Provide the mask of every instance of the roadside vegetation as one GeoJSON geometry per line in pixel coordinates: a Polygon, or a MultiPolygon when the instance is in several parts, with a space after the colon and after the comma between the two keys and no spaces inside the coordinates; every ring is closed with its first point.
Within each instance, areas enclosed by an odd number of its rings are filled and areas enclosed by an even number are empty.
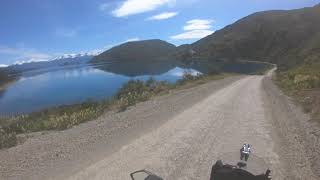
{"type": "Polygon", "coordinates": [[[7,148],[17,144],[18,139],[17,139],[16,135],[24,133],[35,132],[39,131],[52,130],[61,130],[69,128],[73,126],[92,119],[98,117],[103,112],[105,107],[108,107],[108,101],[103,102],[85,102],[85,103],[67,106],[63,106],[52,108],[39,112],[31,113],[29,114],[10,117],[4,117],[0,118],[0,148],[7,148]]]}
{"type": "Polygon", "coordinates": [[[60,130],[67,129],[84,122],[98,118],[104,113],[110,111],[124,111],[129,107],[141,102],[148,100],[154,96],[167,94],[171,90],[176,89],[193,87],[196,85],[205,83],[212,80],[221,79],[232,74],[223,74],[211,73],[207,75],[196,75],[186,71],[183,75],[182,79],[173,84],[163,81],[158,81],[153,78],[146,81],[138,80],[130,80],[120,88],[116,95],[110,99],[105,100],[98,102],[87,102],[73,105],[61,106],[38,112],[10,117],[0,117],[0,148],[8,148],[17,144],[19,140],[18,135],[26,133],[51,130],[60,130]]]}
{"type": "Polygon", "coordinates": [[[306,113],[310,113],[313,120],[320,122],[320,62],[315,62],[313,63],[307,63],[303,65],[289,70],[284,72],[278,72],[275,78],[279,86],[283,89],[285,93],[295,98],[299,104],[301,104],[303,108],[306,113]]]}

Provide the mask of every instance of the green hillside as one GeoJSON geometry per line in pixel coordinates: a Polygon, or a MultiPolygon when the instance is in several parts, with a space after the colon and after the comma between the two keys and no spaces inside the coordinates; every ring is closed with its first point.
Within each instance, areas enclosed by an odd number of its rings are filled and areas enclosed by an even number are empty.
{"type": "Polygon", "coordinates": [[[93,58],[92,62],[97,63],[112,61],[119,61],[123,62],[123,61],[156,60],[163,58],[161,57],[166,57],[170,54],[174,52],[176,47],[174,45],[161,40],[147,40],[143,41],[140,41],[128,42],[112,48],[93,58]]]}
{"type": "Polygon", "coordinates": [[[199,57],[203,58],[235,60],[242,59],[249,60],[264,61],[278,64],[280,70],[284,70],[308,62],[315,62],[319,61],[320,55],[320,4],[314,7],[292,10],[282,10],[259,12],[248,16],[196,42],[188,46],[183,46],[183,51],[179,51],[175,56],[185,58],[187,52],[191,50],[194,52],[193,57],[199,57]]]}

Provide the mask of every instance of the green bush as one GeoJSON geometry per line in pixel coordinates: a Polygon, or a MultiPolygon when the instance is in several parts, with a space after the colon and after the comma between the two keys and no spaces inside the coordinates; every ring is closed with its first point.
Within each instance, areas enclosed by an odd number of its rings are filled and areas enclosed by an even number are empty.
{"type": "Polygon", "coordinates": [[[121,103],[121,108],[122,110],[126,109],[126,107],[134,105],[138,102],[146,100],[150,97],[150,93],[148,90],[148,86],[143,81],[139,80],[130,80],[129,82],[124,85],[123,86],[118,92],[116,96],[117,98],[121,103]]]}
{"type": "Polygon", "coordinates": [[[4,148],[8,148],[16,145],[17,144],[17,140],[16,133],[11,131],[12,130],[8,130],[10,129],[0,127],[0,149],[4,148]]]}
{"type": "Polygon", "coordinates": [[[277,79],[281,86],[287,89],[288,90],[300,90],[309,89],[320,88],[320,63],[315,63],[311,64],[306,64],[302,66],[292,69],[289,70],[285,72],[279,72],[277,75],[277,79]]]}
{"type": "Polygon", "coordinates": [[[116,95],[116,99],[121,102],[120,103],[121,107],[119,109],[124,110],[129,106],[135,105],[136,103],[148,100],[151,97],[155,95],[165,91],[171,88],[171,86],[169,83],[162,81],[159,82],[152,78],[151,78],[145,82],[141,80],[131,80],[122,86],[116,95]]]}
{"type": "Polygon", "coordinates": [[[301,66],[290,69],[284,72],[277,72],[276,81],[279,85],[287,94],[292,96],[299,103],[300,103],[305,113],[310,113],[312,118],[320,122],[320,100],[319,96],[320,92],[320,62],[313,62],[311,63],[307,63],[301,66]]]}
{"type": "Polygon", "coordinates": [[[178,85],[182,85],[186,83],[191,81],[195,81],[203,78],[205,76],[201,74],[194,75],[196,74],[194,74],[190,71],[185,71],[183,74],[181,79],[180,80],[179,79],[177,83],[178,85]]]}

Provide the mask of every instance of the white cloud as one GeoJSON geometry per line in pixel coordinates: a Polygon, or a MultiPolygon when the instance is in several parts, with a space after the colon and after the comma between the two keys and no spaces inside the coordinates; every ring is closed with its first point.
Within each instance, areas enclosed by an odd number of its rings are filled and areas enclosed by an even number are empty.
{"type": "Polygon", "coordinates": [[[0,64],[0,68],[8,67],[8,65],[2,64],[0,64]]]}
{"type": "Polygon", "coordinates": [[[37,52],[32,52],[27,54],[26,54],[29,59],[32,60],[36,61],[39,60],[45,60],[43,61],[48,60],[51,58],[52,58],[52,56],[48,54],[37,52]]]}
{"type": "Polygon", "coordinates": [[[189,31],[176,35],[169,37],[172,39],[178,40],[189,39],[200,39],[209,35],[215,32],[211,30],[192,30],[194,31],[189,31]]]}
{"type": "Polygon", "coordinates": [[[137,41],[142,40],[140,38],[136,37],[132,38],[130,38],[124,41],[116,42],[118,43],[110,44],[108,45],[103,48],[105,50],[107,50],[116,46],[129,42],[137,41]]]}
{"type": "Polygon", "coordinates": [[[46,61],[52,58],[52,56],[46,53],[40,52],[34,49],[22,47],[23,48],[14,48],[2,46],[0,46],[0,54],[12,57],[12,61],[16,61],[16,63],[26,62],[33,61],[46,61]]]}
{"type": "Polygon", "coordinates": [[[174,5],[175,0],[125,0],[121,5],[121,6],[111,12],[116,17],[124,17],[136,14],[138,14],[154,10],[164,5],[172,6],[173,3],[174,5]]]}
{"type": "Polygon", "coordinates": [[[35,60],[31,59],[29,60],[22,60],[14,62],[13,64],[18,65],[24,64],[27,63],[38,62],[47,61],[49,60],[35,60]]]}
{"type": "Polygon", "coordinates": [[[171,18],[179,14],[177,13],[179,12],[165,12],[160,14],[147,18],[149,19],[146,20],[162,20],[171,18]]]}
{"type": "Polygon", "coordinates": [[[92,55],[98,55],[103,52],[118,45],[128,42],[137,41],[141,40],[140,38],[136,37],[134,38],[130,38],[124,41],[119,42],[114,44],[110,44],[103,47],[104,48],[96,49],[92,50],[87,52],[87,54],[92,55]]]}
{"type": "Polygon", "coordinates": [[[100,54],[105,50],[103,49],[95,49],[90,51],[89,50],[88,55],[91,55],[95,56],[100,54]]]}
{"type": "Polygon", "coordinates": [[[13,64],[20,64],[34,62],[48,61],[54,57],[52,56],[51,55],[39,52],[26,52],[24,53],[19,57],[16,59],[20,59],[13,64]]]}
{"type": "Polygon", "coordinates": [[[212,28],[213,27],[211,25],[213,21],[211,20],[195,19],[193,20],[191,20],[186,23],[188,24],[184,26],[184,30],[186,31],[197,30],[207,30],[212,28]]]}
{"type": "Polygon", "coordinates": [[[187,21],[185,26],[183,28],[185,32],[170,37],[171,39],[180,40],[196,39],[200,39],[214,33],[214,32],[215,31],[211,30],[213,21],[212,20],[204,19],[192,19],[194,20],[187,21]]]}
{"type": "Polygon", "coordinates": [[[128,42],[138,41],[142,40],[140,38],[136,37],[132,38],[130,38],[124,41],[122,41],[112,44],[110,44],[104,47],[103,49],[107,50],[114,47],[128,42]]]}
{"type": "MultiPolygon", "coordinates": [[[[125,41],[123,43],[127,42],[138,41],[141,39],[137,37],[136,38],[132,38],[128,39],[125,41]]],[[[122,43],[118,43],[121,44],[122,44],[122,43]]]]}

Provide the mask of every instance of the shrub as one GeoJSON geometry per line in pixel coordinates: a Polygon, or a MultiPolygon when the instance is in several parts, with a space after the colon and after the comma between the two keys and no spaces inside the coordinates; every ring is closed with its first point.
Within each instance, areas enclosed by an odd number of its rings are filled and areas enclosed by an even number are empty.
{"type": "Polygon", "coordinates": [[[8,130],[10,129],[0,127],[0,149],[4,148],[8,148],[16,145],[17,144],[17,140],[16,133],[11,131],[12,130],[8,130]]]}
{"type": "Polygon", "coordinates": [[[138,95],[144,94],[143,93],[148,91],[148,88],[144,82],[140,80],[131,80],[124,84],[120,89],[117,94],[116,96],[118,99],[125,98],[132,98],[138,95]]]}
{"type": "Polygon", "coordinates": [[[121,102],[120,103],[120,110],[124,110],[129,106],[135,105],[136,103],[148,100],[151,97],[155,95],[165,91],[171,88],[170,84],[166,82],[162,81],[157,81],[153,78],[150,78],[145,82],[141,80],[131,80],[122,86],[116,95],[116,99],[121,102]]]}
{"type": "Polygon", "coordinates": [[[301,104],[303,109],[306,113],[310,113],[312,118],[320,122],[320,100],[319,96],[320,92],[320,62],[312,62],[314,63],[305,64],[301,66],[294,68],[288,70],[284,72],[277,72],[276,80],[280,87],[287,93],[295,98],[301,104]]]}
{"type": "Polygon", "coordinates": [[[126,107],[134,105],[138,102],[141,101],[147,100],[150,96],[149,87],[143,81],[139,80],[131,80],[122,86],[122,87],[118,92],[116,96],[116,97],[121,103],[121,108],[122,110],[126,109],[126,107]]]}
{"type": "Polygon", "coordinates": [[[320,63],[317,63],[313,64],[308,64],[292,69],[289,70],[285,72],[281,72],[277,74],[277,79],[281,86],[289,90],[298,90],[309,89],[320,88],[320,63]]]}
{"type": "Polygon", "coordinates": [[[183,76],[182,74],[182,79],[178,80],[177,84],[180,85],[182,85],[186,83],[191,81],[195,81],[200,79],[204,77],[203,75],[199,74],[194,74],[193,72],[189,71],[184,71],[183,76]]]}

